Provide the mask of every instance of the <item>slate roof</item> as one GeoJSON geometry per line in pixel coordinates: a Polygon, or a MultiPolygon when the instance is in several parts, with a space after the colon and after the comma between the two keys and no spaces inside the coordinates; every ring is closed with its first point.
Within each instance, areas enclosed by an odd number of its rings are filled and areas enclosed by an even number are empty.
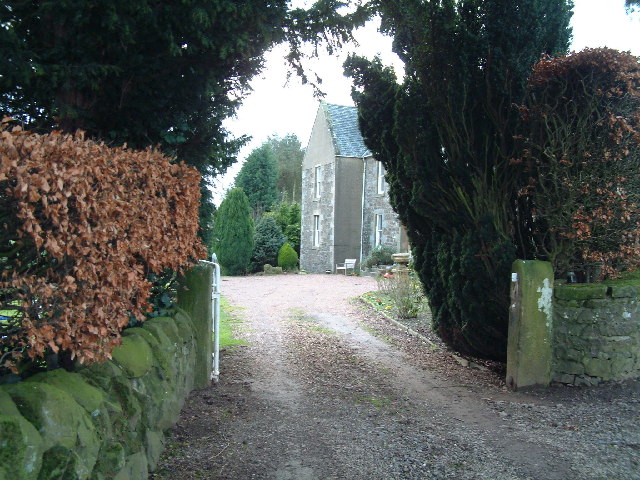
{"type": "Polygon", "coordinates": [[[365,145],[361,133],[359,129],[357,108],[352,106],[346,106],[331,104],[323,102],[323,104],[336,151],[336,156],[364,158],[372,155],[365,145]]]}

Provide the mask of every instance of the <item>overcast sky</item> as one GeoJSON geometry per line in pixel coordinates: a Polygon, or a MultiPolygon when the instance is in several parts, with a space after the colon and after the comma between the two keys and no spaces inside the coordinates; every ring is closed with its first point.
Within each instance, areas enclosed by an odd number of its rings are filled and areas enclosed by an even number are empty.
{"type": "MultiPolygon", "coordinates": [[[[226,128],[235,136],[246,134],[252,136],[252,141],[241,150],[236,164],[223,176],[215,180],[214,196],[218,204],[239,170],[243,161],[253,149],[259,146],[271,135],[285,136],[290,133],[295,134],[305,148],[308,141],[318,105],[319,100],[314,97],[312,87],[302,85],[298,78],[292,77],[287,84],[287,66],[284,60],[286,48],[282,46],[274,49],[266,55],[266,67],[262,74],[252,81],[253,92],[245,99],[235,118],[225,122],[226,128]]],[[[579,51],[586,47],[610,47],[640,56],[640,14],[627,15],[624,6],[625,0],[574,0],[575,6],[572,20],[573,34],[572,50],[579,51]]],[[[401,70],[401,63],[391,51],[391,39],[378,33],[376,25],[372,23],[355,32],[359,45],[348,45],[337,55],[331,56],[327,55],[309,64],[323,79],[322,89],[326,95],[323,99],[330,103],[352,105],[349,80],[342,75],[342,64],[350,52],[372,59],[378,53],[386,65],[395,65],[397,70],[401,70]]],[[[305,0],[297,0],[295,4],[305,0]]]]}

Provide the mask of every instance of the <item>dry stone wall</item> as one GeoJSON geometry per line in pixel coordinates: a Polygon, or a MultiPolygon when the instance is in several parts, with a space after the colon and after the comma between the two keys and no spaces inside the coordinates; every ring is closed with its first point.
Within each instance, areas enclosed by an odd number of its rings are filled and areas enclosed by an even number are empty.
{"type": "Polygon", "coordinates": [[[100,479],[135,480],[146,479],[148,472],[155,467],[163,448],[163,431],[176,422],[183,403],[193,384],[193,372],[195,368],[195,344],[194,327],[188,316],[180,313],[174,318],[158,318],[145,322],[144,327],[125,330],[122,345],[114,350],[112,361],[92,365],[77,372],[70,372],[60,369],[35,375],[22,382],[0,386],[0,479],[12,480],[77,479],[100,479]]]}
{"type": "Polygon", "coordinates": [[[535,385],[547,385],[551,382],[575,385],[595,385],[602,382],[640,378],[640,279],[635,277],[613,280],[597,284],[564,284],[554,285],[553,271],[549,262],[516,260],[512,268],[511,296],[506,383],[514,389],[535,385]]]}
{"type": "Polygon", "coordinates": [[[583,385],[591,385],[606,381],[635,378],[640,376],[640,307],[638,295],[640,284],[607,284],[562,285],[556,287],[554,293],[553,342],[554,359],[552,380],[566,384],[583,385]]]}

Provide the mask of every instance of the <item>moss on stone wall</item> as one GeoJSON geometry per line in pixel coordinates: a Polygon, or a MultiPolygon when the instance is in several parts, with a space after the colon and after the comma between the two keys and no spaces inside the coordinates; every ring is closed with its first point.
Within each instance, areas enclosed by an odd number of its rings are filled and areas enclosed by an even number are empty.
{"type": "Polygon", "coordinates": [[[91,415],[97,415],[105,402],[105,396],[102,391],[88,384],[80,374],[69,372],[63,369],[59,369],[45,373],[41,373],[27,379],[26,382],[32,382],[49,384],[63,390],[68,394],[91,415]]]}
{"type": "Polygon", "coordinates": [[[91,365],[75,373],[59,370],[39,374],[17,384],[0,386],[0,479],[23,480],[107,480],[143,480],[156,465],[164,446],[163,431],[175,423],[186,396],[194,385],[193,377],[198,357],[194,324],[186,311],[178,311],[175,318],[157,318],[124,332],[122,345],[113,351],[113,361],[91,365]]]}
{"type": "MultiPolygon", "coordinates": [[[[34,426],[19,414],[16,408],[15,413],[2,410],[0,417],[0,465],[6,478],[14,480],[27,480],[36,479],[42,464],[42,455],[44,451],[42,438],[34,426]]],[[[8,402],[2,402],[2,407],[6,406],[8,402]]],[[[7,392],[0,391],[1,396],[7,392]]]]}
{"type": "MultiPolygon", "coordinates": [[[[527,303],[533,306],[528,310],[519,306],[522,302],[520,290],[536,279],[536,273],[527,271],[526,266],[536,264],[549,264],[545,262],[515,261],[512,289],[507,370],[507,381],[515,384],[517,379],[515,373],[519,368],[528,369],[535,368],[542,358],[551,357],[551,381],[575,385],[594,385],[606,381],[616,381],[640,377],[640,272],[598,284],[573,284],[555,285],[553,289],[552,307],[553,315],[550,322],[539,317],[540,303],[537,296],[527,303]],[[550,328],[551,351],[544,355],[529,346],[545,337],[538,332],[522,330],[529,324],[550,328]],[[526,349],[522,347],[522,340],[527,345],[526,349]]],[[[533,288],[532,294],[542,296],[543,288],[533,288]]]]}
{"type": "Polygon", "coordinates": [[[633,277],[607,281],[603,284],[565,285],[555,289],[553,327],[554,355],[553,380],[562,383],[580,385],[593,385],[605,381],[623,380],[640,377],[640,299],[638,295],[640,288],[640,279],[633,277]]]}
{"type": "Polygon", "coordinates": [[[133,335],[128,335],[122,337],[122,344],[114,349],[112,353],[113,361],[123,368],[129,378],[135,378],[140,377],[147,373],[151,368],[152,364],[152,353],[151,348],[147,342],[141,337],[133,335]]]}
{"type": "Polygon", "coordinates": [[[213,346],[211,339],[211,333],[213,329],[212,314],[212,283],[213,267],[208,264],[200,264],[185,275],[184,284],[178,291],[178,301],[180,306],[193,319],[195,339],[197,344],[195,369],[193,376],[194,388],[204,388],[210,384],[213,360],[212,356],[213,346]]]}
{"type": "MultiPolygon", "coordinates": [[[[100,446],[100,440],[97,432],[87,412],[68,394],[56,386],[43,383],[30,381],[7,386],[4,390],[11,396],[22,416],[32,424],[42,436],[45,453],[56,446],[64,447],[77,453],[81,461],[74,463],[74,470],[80,478],[86,478],[92,470],[97,458],[100,446]]],[[[43,466],[47,459],[47,455],[43,455],[43,466]]]]}
{"type": "Polygon", "coordinates": [[[579,301],[587,299],[601,299],[606,297],[608,287],[603,284],[570,284],[566,285],[559,285],[554,290],[554,295],[557,300],[575,300],[579,301]]]}

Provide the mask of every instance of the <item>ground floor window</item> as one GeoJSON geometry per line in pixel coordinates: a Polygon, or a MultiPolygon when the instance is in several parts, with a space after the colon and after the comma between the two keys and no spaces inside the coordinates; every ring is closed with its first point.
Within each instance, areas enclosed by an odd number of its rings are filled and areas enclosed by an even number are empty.
{"type": "Polygon", "coordinates": [[[313,239],[312,243],[314,247],[315,247],[319,246],[320,242],[320,216],[318,215],[314,215],[313,218],[313,239]]]}
{"type": "Polygon", "coordinates": [[[375,225],[374,229],[375,235],[374,242],[374,246],[378,246],[382,244],[383,217],[382,214],[375,214],[375,225]]]}

